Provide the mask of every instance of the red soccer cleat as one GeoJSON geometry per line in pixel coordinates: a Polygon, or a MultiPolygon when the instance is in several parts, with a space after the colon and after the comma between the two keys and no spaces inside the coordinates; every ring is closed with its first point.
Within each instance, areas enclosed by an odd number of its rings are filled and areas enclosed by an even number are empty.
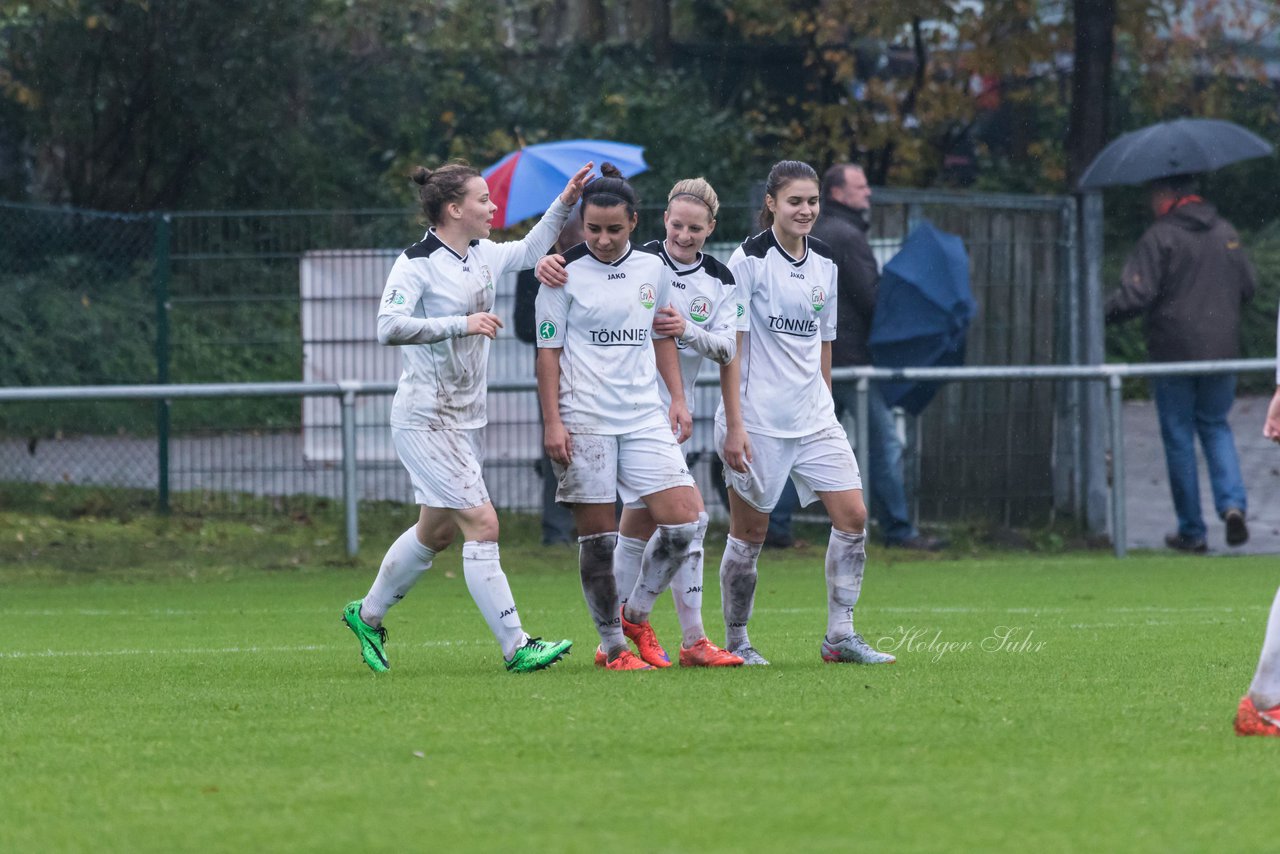
{"type": "Polygon", "coordinates": [[[1261,736],[1280,736],[1280,705],[1264,711],[1258,711],[1249,695],[1245,695],[1240,702],[1234,722],[1234,728],[1237,735],[1244,736],[1256,735],[1261,736]]]}
{"type": "Polygon", "coordinates": [[[594,663],[596,667],[604,668],[607,664],[607,655],[603,650],[602,646],[598,645],[594,658],[594,663]]]}
{"type": "Polygon", "coordinates": [[[620,671],[639,670],[646,670],[655,669],[628,650],[623,650],[613,661],[608,661],[603,665],[606,670],[620,671]]]}
{"type": "Polygon", "coordinates": [[[649,621],[645,621],[641,623],[633,623],[629,621],[622,614],[621,621],[624,634],[636,645],[640,658],[648,664],[656,668],[665,668],[671,666],[671,661],[663,648],[658,641],[649,621]]]}
{"type": "Polygon", "coordinates": [[[744,664],[744,659],[737,655],[716,646],[704,637],[690,647],[681,647],[679,657],[679,664],[683,667],[727,667],[740,666],[744,664]]]}

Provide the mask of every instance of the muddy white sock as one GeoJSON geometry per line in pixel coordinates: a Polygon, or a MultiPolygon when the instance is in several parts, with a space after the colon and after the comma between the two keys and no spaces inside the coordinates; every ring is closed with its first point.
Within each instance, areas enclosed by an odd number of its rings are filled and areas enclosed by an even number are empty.
{"type": "Polygon", "coordinates": [[[579,557],[581,582],[584,596],[588,609],[596,625],[603,649],[613,657],[617,651],[628,648],[621,628],[617,589],[612,567],[613,555],[618,537],[615,531],[601,534],[579,537],[580,551],[579,557]]]}
{"type": "Polygon", "coordinates": [[[643,622],[648,620],[658,596],[670,586],[673,577],[683,564],[691,562],[693,557],[690,551],[698,526],[696,521],[678,525],[659,525],[655,533],[646,545],[640,575],[630,596],[625,611],[628,621],[643,622]]]}
{"type": "Polygon", "coordinates": [[[675,608],[682,632],[682,645],[688,648],[706,635],[702,620],[702,603],[704,560],[704,541],[709,519],[707,513],[701,512],[697,522],[698,527],[689,551],[695,559],[681,564],[671,583],[671,587],[675,608]]]}
{"type": "Polygon", "coordinates": [[[631,593],[641,573],[642,561],[646,547],[646,540],[624,536],[619,534],[613,556],[613,572],[619,597],[620,605],[625,606],[631,593]]]}
{"type": "Polygon", "coordinates": [[[747,630],[747,625],[751,616],[758,574],[757,563],[762,544],[751,543],[737,539],[730,535],[727,539],[720,570],[722,605],[726,630],[726,648],[732,650],[750,645],[747,630]]]}
{"type": "Polygon", "coordinates": [[[826,637],[832,642],[853,634],[853,611],[860,594],[865,565],[865,532],[854,534],[832,528],[825,560],[825,569],[828,597],[828,623],[826,637]]]}
{"type": "Polygon", "coordinates": [[[417,540],[416,525],[403,533],[387,551],[374,582],[362,602],[360,617],[367,625],[378,627],[389,608],[401,600],[430,566],[436,553],[417,540]]]}
{"type": "Polygon", "coordinates": [[[506,577],[500,564],[498,543],[489,541],[466,541],[462,549],[464,577],[471,596],[502,648],[504,657],[509,660],[517,649],[524,643],[528,636],[522,629],[520,618],[506,577]]]}
{"type": "Polygon", "coordinates": [[[1266,629],[1262,650],[1255,674],[1248,693],[1258,710],[1270,709],[1280,704],[1280,590],[1278,590],[1271,609],[1266,629]]]}

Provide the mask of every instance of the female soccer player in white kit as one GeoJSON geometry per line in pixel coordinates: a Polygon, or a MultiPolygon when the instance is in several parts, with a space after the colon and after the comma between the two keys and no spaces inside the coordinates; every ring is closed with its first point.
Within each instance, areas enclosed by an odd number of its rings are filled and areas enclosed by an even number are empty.
{"type": "MultiPolygon", "coordinates": [[[[1280,589],[1273,600],[1265,632],[1263,645],[1253,679],[1246,694],[1240,699],[1234,724],[1235,733],[1242,736],[1254,735],[1276,737],[1280,736],[1280,589]]],[[[1264,437],[1280,444],[1280,315],[1277,317],[1277,367],[1276,380],[1277,388],[1269,405],[1263,429],[1264,437]]]]}
{"type": "Polygon", "coordinates": [[[673,430],[686,439],[691,429],[674,338],[653,334],[656,308],[670,301],[666,267],[656,254],[635,249],[629,241],[637,221],[635,192],[611,164],[604,164],[601,175],[583,190],[582,213],[586,242],[564,253],[567,282],[563,288],[541,288],[537,298],[538,343],[537,378],[544,419],[544,444],[560,478],[556,499],[572,505],[580,543],[580,572],[584,595],[602,641],[597,661],[609,670],[652,669],[629,651],[623,629],[654,661],[664,658],[647,618],[655,600],[685,563],[696,558],[690,550],[698,530],[699,499],[673,430]],[[638,624],[622,619],[612,564],[618,528],[614,510],[617,495],[628,505],[642,500],[657,523],[657,541],[650,564],[631,595],[631,603],[646,619],[638,624]],[[657,390],[657,372],[673,391],[669,420],[657,390]]]}
{"type": "MultiPolygon", "coordinates": [[[[719,205],[716,192],[704,178],[679,180],[671,189],[664,218],[666,240],[647,243],[645,249],[656,252],[667,267],[673,304],[659,307],[653,330],[676,339],[686,405],[692,415],[694,408],[694,384],[705,358],[725,367],[736,351],[736,290],[731,272],[717,260],[701,250],[714,229],[719,205]]],[[[740,666],[743,659],[715,646],[706,636],[702,621],[703,545],[708,519],[699,495],[698,531],[690,548],[697,558],[685,564],[670,584],[682,633],[679,661],[682,666],[740,666]]],[[[628,600],[659,542],[656,522],[641,500],[624,507],[613,559],[613,568],[626,628],[648,622],[648,614],[638,612],[628,600]]],[[[549,255],[537,264],[538,280],[555,287],[564,285],[563,256],[549,255]]],[[[670,665],[669,657],[659,646],[641,647],[641,657],[656,668],[670,665]]],[[[670,393],[660,379],[658,389],[664,406],[670,406],[670,393]]]]}
{"type": "Polygon", "coordinates": [[[861,587],[865,563],[865,510],[857,464],[846,436],[835,415],[830,389],[831,344],[836,332],[836,269],[829,247],[808,235],[819,212],[819,177],[807,163],[782,160],[769,171],[761,220],[766,230],[744,241],[729,261],[740,299],[738,355],[728,369],[716,418],[717,439],[729,488],[730,530],[720,570],[727,648],[752,666],[769,663],[751,644],[747,632],[757,581],[757,563],[770,515],[789,475],[796,484],[802,506],[820,498],[833,522],[825,562],[828,597],[828,622],[820,653],[827,662],[890,663],[894,657],[871,648],[853,628],[852,615],[861,587]]]}
{"type": "Polygon", "coordinates": [[[419,521],[392,544],[367,595],[345,606],[342,619],[358,637],[364,662],[377,673],[389,670],[383,619],[388,609],[403,598],[460,529],[464,535],[463,566],[467,588],[499,643],[508,671],[525,672],[546,668],[570,651],[570,640],[548,643],[525,634],[499,557],[497,517],[482,477],[483,429],[486,423],[487,360],[490,342],[503,324],[493,312],[496,280],[507,273],[532,267],[553,243],[582,191],[591,163],[578,171],[524,241],[499,244],[487,240],[495,210],[485,180],[470,166],[455,162],[432,172],[420,167],[411,176],[419,186],[422,209],[432,226],[424,237],[397,258],[385,286],[378,317],[378,342],[402,347],[403,368],[391,412],[392,437],[398,454],[409,473],[420,509],[419,521]]]}

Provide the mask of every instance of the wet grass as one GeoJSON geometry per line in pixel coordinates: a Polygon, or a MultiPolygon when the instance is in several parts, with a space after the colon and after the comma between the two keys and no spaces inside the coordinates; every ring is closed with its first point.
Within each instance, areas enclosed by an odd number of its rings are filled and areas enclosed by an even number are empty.
{"type": "MultiPolygon", "coordinates": [[[[354,641],[336,620],[341,605],[367,590],[386,542],[409,523],[400,512],[368,525],[359,557],[344,558],[338,531],[311,519],[262,523],[145,517],[122,519],[0,512],[0,733],[0,850],[174,851],[286,850],[581,851],[1081,850],[1207,850],[1272,844],[1270,783],[1280,744],[1235,738],[1229,727],[1234,705],[1250,678],[1276,581],[1273,559],[1011,554],[927,560],[873,549],[857,620],[862,633],[900,657],[893,667],[823,665],[817,651],[825,620],[821,546],[764,554],[752,639],[774,665],[728,672],[602,673],[590,664],[595,636],[578,588],[575,549],[537,547],[533,520],[507,520],[503,557],[527,630],[576,640],[574,655],[546,673],[511,676],[468,597],[456,549],[448,551],[388,621],[393,671],[377,677],[360,664],[354,641]]],[[[720,539],[711,537],[705,614],[716,637],[720,539]]],[[[671,605],[660,601],[654,624],[663,640],[678,634],[671,605]]]]}

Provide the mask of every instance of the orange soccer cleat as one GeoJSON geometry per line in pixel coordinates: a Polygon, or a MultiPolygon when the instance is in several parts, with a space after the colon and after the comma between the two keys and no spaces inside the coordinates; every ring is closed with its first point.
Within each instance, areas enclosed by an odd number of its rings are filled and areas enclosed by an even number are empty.
{"type": "Polygon", "coordinates": [[[1258,711],[1249,695],[1245,695],[1240,702],[1234,722],[1234,728],[1237,735],[1244,736],[1256,735],[1263,736],[1280,736],[1280,705],[1264,711],[1258,711]]]}
{"type": "Polygon", "coordinates": [[[679,664],[683,667],[727,667],[740,666],[744,664],[744,659],[737,655],[716,646],[704,637],[690,647],[681,647],[679,657],[679,664]]]}
{"type": "Polygon", "coordinates": [[[629,650],[624,650],[613,660],[609,662],[602,649],[598,649],[596,659],[597,665],[607,670],[619,671],[640,670],[647,670],[654,669],[629,650]]]}
{"type": "Polygon", "coordinates": [[[624,634],[636,645],[640,658],[650,665],[656,668],[665,668],[671,666],[671,662],[667,654],[658,641],[649,621],[638,623],[629,622],[623,614],[621,621],[624,634]]]}

